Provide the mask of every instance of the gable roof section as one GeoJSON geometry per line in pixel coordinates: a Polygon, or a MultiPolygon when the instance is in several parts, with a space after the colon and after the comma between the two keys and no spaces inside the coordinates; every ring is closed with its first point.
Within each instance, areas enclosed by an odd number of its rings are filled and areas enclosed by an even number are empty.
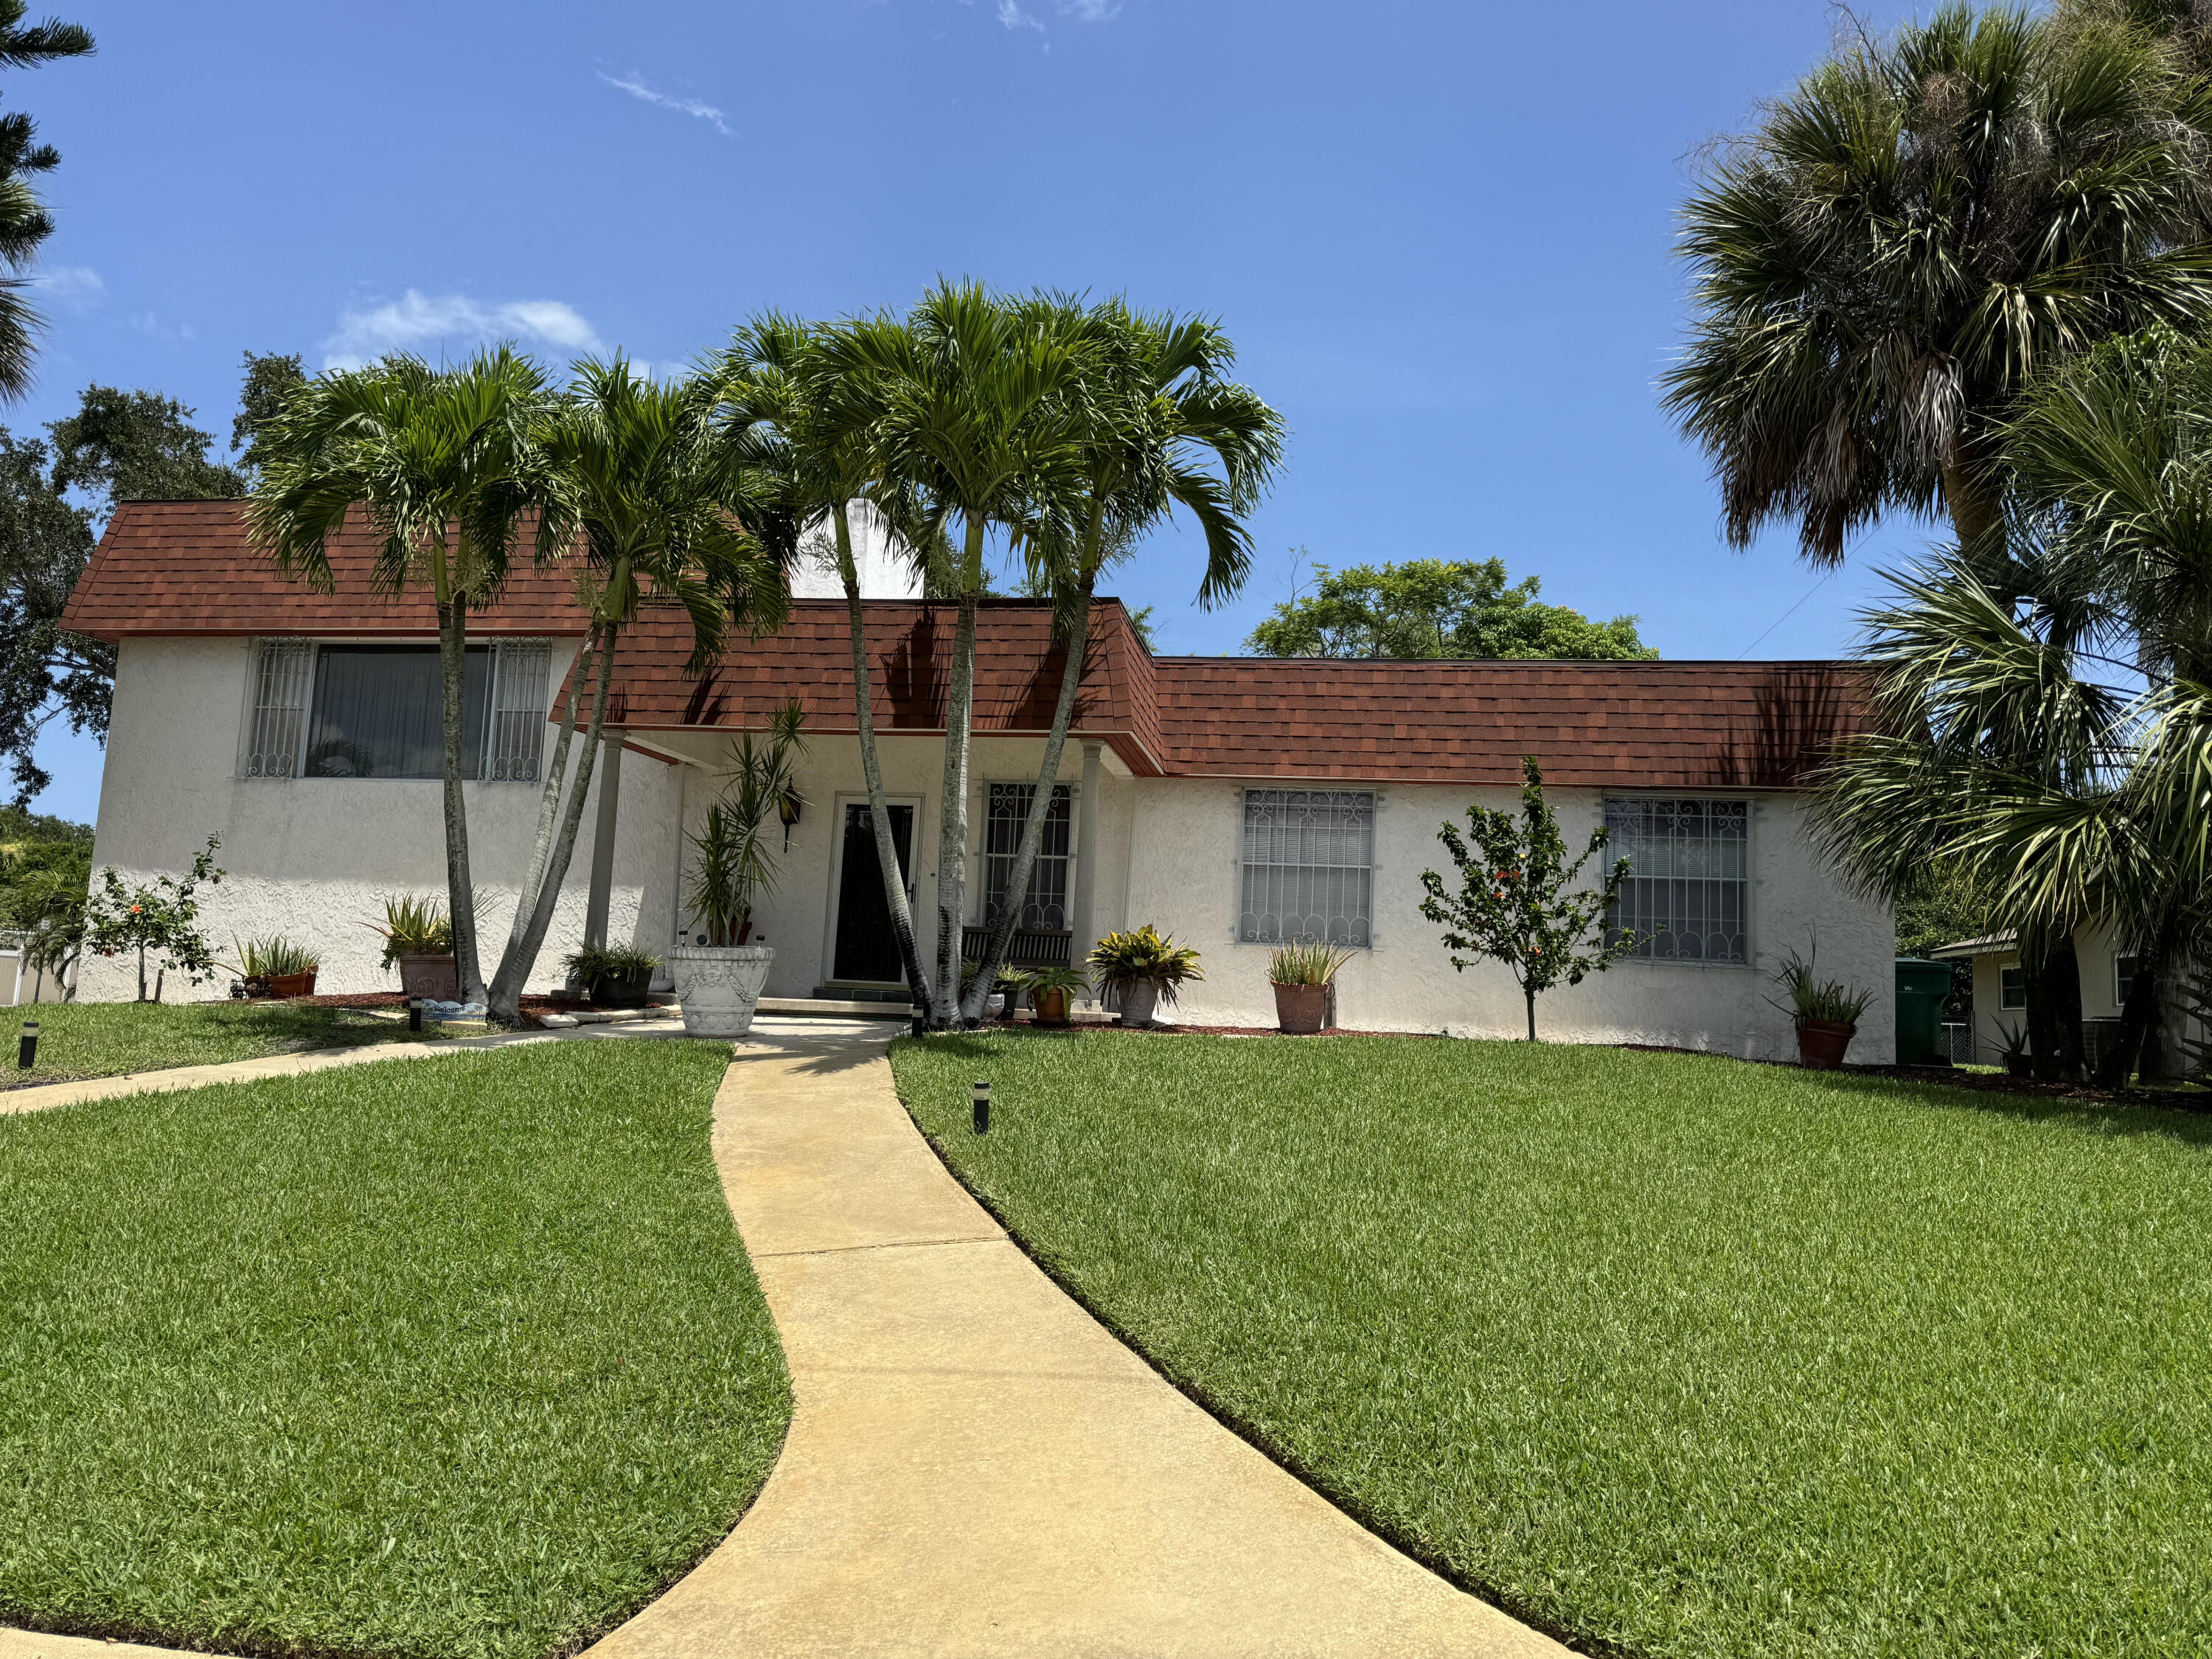
{"type": "Polygon", "coordinates": [[[1522,756],[1535,756],[1549,784],[1573,787],[1708,789],[1797,787],[1838,738],[1866,727],[1870,717],[1863,690],[1850,665],[1831,662],[1345,661],[1312,659],[1165,658],[1154,664],[1166,771],[1188,775],[1518,784],[1522,756]]]}
{"type": "MultiPolygon", "coordinates": [[[[427,586],[396,597],[375,593],[369,580],[379,542],[362,513],[355,513],[328,546],[336,592],[325,595],[280,574],[268,556],[249,544],[237,501],[128,501],[118,507],[64,613],[64,628],[111,642],[132,635],[427,635],[436,632],[435,605],[427,586]]],[[[527,536],[500,602],[468,617],[471,634],[581,635],[586,626],[572,597],[572,574],[559,568],[540,570],[530,561],[527,536]]]]}

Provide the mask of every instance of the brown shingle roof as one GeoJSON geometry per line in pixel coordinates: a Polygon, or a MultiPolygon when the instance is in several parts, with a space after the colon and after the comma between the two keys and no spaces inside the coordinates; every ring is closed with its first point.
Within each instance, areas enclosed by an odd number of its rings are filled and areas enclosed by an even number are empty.
{"type": "MultiPolygon", "coordinates": [[[[111,642],[130,635],[191,634],[435,635],[435,607],[427,587],[396,598],[373,592],[369,579],[378,543],[363,514],[355,513],[328,548],[337,591],[325,595],[281,575],[268,557],[248,543],[238,501],[127,501],[117,508],[64,614],[64,628],[111,642]]],[[[471,632],[574,635],[586,630],[572,595],[573,575],[556,568],[539,571],[531,564],[527,538],[500,603],[468,618],[471,632]]]]}

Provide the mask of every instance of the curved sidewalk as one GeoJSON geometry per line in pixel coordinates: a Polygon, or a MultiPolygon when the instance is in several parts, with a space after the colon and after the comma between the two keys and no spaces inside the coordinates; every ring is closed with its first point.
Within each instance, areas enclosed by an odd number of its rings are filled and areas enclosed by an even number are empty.
{"type": "Polygon", "coordinates": [[[882,1036],[783,1030],[739,1050],[716,1101],[714,1152],[728,1197],[780,1331],[794,1382],[796,1408],[787,1445],[759,1499],[730,1537],[668,1594],[587,1652],[592,1659],[795,1659],[799,1656],[1498,1656],[1562,1655],[1567,1650],[1450,1586],[1380,1541],[1223,1428],[1167,1384],[1051,1283],[944,1170],[896,1099],[882,1036]]]}

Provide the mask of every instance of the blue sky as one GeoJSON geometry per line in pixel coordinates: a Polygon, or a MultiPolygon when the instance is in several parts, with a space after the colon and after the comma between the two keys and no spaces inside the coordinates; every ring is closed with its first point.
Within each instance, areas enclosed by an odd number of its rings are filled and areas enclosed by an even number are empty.
{"type": "MultiPolygon", "coordinates": [[[[64,158],[47,185],[61,227],[46,250],[52,326],[36,392],[0,419],[22,431],[64,414],[88,380],[161,390],[227,436],[243,349],[301,351],[313,367],[400,345],[435,356],[507,334],[556,362],[591,348],[680,364],[763,306],[821,315],[908,302],[939,273],[1103,293],[1219,317],[1239,344],[1242,374],[1285,413],[1293,432],[1285,473],[1255,526],[1261,557],[1242,600],[1213,614],[1196,611],[1194,539],[1158,537],[1115,584],[1133,603],[1155,603],[1164,650],[1229,653],[1297,578],[1296,546],[1322,562],[1494,556],[1586,613],[1636,612],[1667,657],[1815,656],[1844,649],[1878,568],[1917,549],[1929,532],[1907,520],[1881,528],[1824,583],[1782,536],[1743,556],[1723,545],[1707,466],[1661,419],[1651,386],[1682,334],[1684,274],[1668,252],[1694,149],[1801,74],[1831,38],[1828,0],[1594,0],[1577,7],[1129,0],[725,0],[640,6],[228,3],[216,9],[57,2],[98,36],[96,58],[0,76],[6,106],[28,108],[64,158]]],[[[41,751],[58,776],[40,808],[89,819],[97,805],[100,752],[83,739],[54,738],[41,751]]]]}

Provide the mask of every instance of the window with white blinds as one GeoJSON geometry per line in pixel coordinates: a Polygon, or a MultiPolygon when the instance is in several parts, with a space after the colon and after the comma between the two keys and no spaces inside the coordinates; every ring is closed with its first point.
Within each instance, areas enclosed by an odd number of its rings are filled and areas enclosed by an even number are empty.
{"type": "Polygon", "coordinates": [[[1238,938],[1246,942],[1274,944],[1310,941],[1365,947],[1371,940],[1375,795],[1371,792],[1270,788],[1243,791],[1243,828],[1238,938]]]}
{"type": "MultiPolygon", "coordinates": [[[[437,648],[434,646],[327,644],[294,639],[263,639],[254,643],[241,747],[240,775],[247,779],[437,777],[443,769],[442,700],[437,648]]],[[[468,647],[464,682],[463,775],[471,780],[526,782],[538,779],[546,718],[550,648],[545,640],[521,640],[468,647]]]]}
{"type": "Polygon", "coordinates": [[[1748,961],[1748,803],[1742,800],[1629,798],[1606,800],[1609,856],[1627,858],[1632,867],[1607,921],[1610,939],[1633,934],[1631,958],[1743,964],[1748,961]]]}

